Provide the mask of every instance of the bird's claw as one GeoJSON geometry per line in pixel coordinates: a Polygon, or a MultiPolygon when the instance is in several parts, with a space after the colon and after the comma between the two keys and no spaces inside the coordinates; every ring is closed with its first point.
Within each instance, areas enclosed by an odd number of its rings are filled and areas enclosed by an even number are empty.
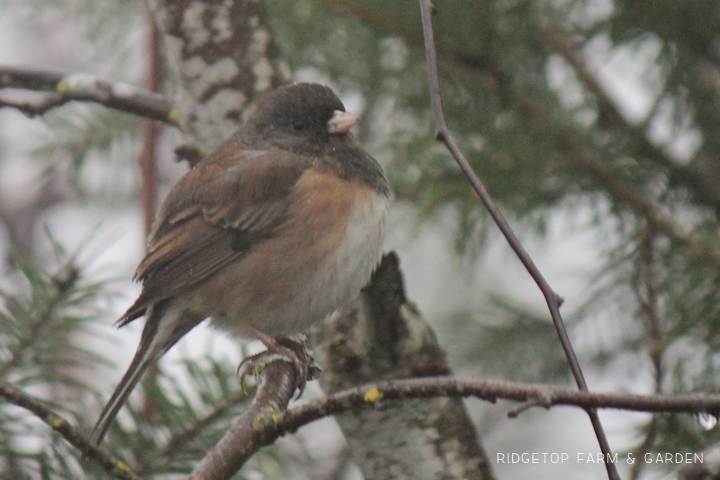
{"type": "Polygon", "coordinates": [[[307,349],[306,339],[304,338],[297,340],[286,338],[281,338],[273,345],[267,346],[267,350],[246,358],[242,361],[238,368],[238,374],[240,377],[241,386],[245,392],[246,380],[249,375],[256,377],[265,366],[274,361],[286,361],[293,365],[298,381],[297,388],[298,392],[294,399],[299,399],[303,393],[308,380],[312,380],[321,370],[314,361],[311,350],[307,349]]]}

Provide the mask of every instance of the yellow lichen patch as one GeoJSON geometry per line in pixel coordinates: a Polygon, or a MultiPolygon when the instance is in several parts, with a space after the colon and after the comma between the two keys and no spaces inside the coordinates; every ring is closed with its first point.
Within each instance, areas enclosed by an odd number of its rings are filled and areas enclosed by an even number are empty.
{"type": "Polygon", "coordinates": [[[61,95],[68,93],[70,90],[70,82],[67,78],[63,79],[59,82],[58,83],[56,87],[56,93],[60,94],[61,95]]]}
{"type": "Polygon", "coordinates": [[[279,414],[275,414],[271,416],[272,420],[276,423],[279,423],[282,419],[284,414],[280,413],[279,414]]]}
{"type": "Polygon", "coordinates": [[[168,114],[168,120],[172,123],[176,124],[179,122],[180,116],[179,111],[175,109],[172,109],[168,114]]]}
{"type": "Polygon", "coordinates": [[[58,428],[62,426],[65,423],[63,419],[61,418],[54,418],[52,421],[52,427],[54,428],[58,428]]]}
{"type": "Polygon", "coordinates": [[[382,399],[383,398],[383,394],[379,391],[377,387],[373,386],[366,393],[364,399],[367,402],[376,402],[382,399]]]}
{"type": "Polygon", "coordinates": [[[338,333],[333,336],[332,343],[335,345],[343,343],[347,339],[346,335],[341,333],[338,333]]]}
{"type": "Polygon", "coordinates": [[[131,472],[131,470],[129,466],[125,463],[121,461],[118,460],[116,465],[119,470],[126,472],[131,472]]]}
{"type": "Polygon", "coordinates": [[[263,413],[259,413],[255,418],[253,424],[253,428],[257,430],[257,429],[261,429],[265,423],[265,414],[263,413]]]}

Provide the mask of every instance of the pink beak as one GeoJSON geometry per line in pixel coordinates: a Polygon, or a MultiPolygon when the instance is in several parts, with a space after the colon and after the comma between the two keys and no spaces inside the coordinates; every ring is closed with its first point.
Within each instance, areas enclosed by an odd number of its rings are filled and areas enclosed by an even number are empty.
{"type": "Polygon", "coordinates": [[[351,128],[357,124],[360,118],[356,115],[346,112],[338,110],[334,110],[332,118],[328,121],[328,132],[331,134],[346,134],[351,128]]]}

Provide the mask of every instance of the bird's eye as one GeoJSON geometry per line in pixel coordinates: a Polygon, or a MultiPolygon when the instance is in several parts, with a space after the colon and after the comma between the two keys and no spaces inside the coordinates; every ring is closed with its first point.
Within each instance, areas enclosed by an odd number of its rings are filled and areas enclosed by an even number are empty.
{"type": "Polygon", "coordinates": [[[297,131],[298,131],[302,130],[306,128],[306,124],[301,120],[299,119],[296,119],[292,120],[292,128],[297,131]]]}

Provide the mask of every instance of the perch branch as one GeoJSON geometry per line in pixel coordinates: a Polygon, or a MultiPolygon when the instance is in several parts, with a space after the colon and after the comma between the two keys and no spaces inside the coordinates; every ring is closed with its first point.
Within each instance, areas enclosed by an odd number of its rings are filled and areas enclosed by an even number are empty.
{"type": "Polygon", "coordinates": [[[298,384],[294,368],[291,363],[281,360],[276,360],[264,366],[258,376],[258,387],[254,399],[248,408],[217,444],[213,446],[195,468],[190,476],[190,480],[221,480],[231,478],[252,455],[263,446],[267,445],[276,439],[278,435],[273,435],[278,421],[282,416],[298,384]]]}
{"type": "MultiPolygon", "coordinates": [[[[416,398],[451,397],[473,397],[494,403],[498,399],[529,403],[547,408],[558,406],[571,406],[587,409],[610,409],[643,412],[695,414],[705,412],[716,415],[720,410],[720,394],[664,395],[632,395],[593,393],[554,386],[446,377],[433,377],[387,381],[347,389],[306,403],[283,412],[295,386],[294,372],[289,362],[275,361],[266,366],[259,380],[258,392],[252,405],[215,449],[210,451],[191,477],[212,480],[228,478],[257,450],[272,443],[278,438],[318,419],[360,407],[381,407],[383,402],[416,398]]],[[[97,461],[110,473],[121,479],[139,480],[138,476],[131,472],[126,465],[92,444],[68,423],[37,399],[0,380],[0,396],[14,404],[31,411],[87,456],[97,461]]]]}
{"type": "MultiPolygon", "coordinates": [[[[257,450],[272,443],[285,433],[293,433],[303,426],[321,418],[361,407],[381,408],[384,402],[417,398],[450,397],[473,397],[494,403],[498,399],[529,403],[546,408],[557,406],[574,406],[587,410],[601,408],[643,412],[662,412],[691,413],[720,411],[720,395],[703,394],[689,395],[630,395],[594,393],[544,385],[537,385],[508,382],[486,381],[448,377],[427,377],[429,378],[386,381],[347,389],[281,412],[277,410],[253,410],[253,418],[241,419],[238,424],[254,419],[255,425],[246,425],[242,434],[249,436],[241,439],[234,454],[240,460],[220,475],[199,476],[197,469],[190,480],[223,480],[229,478],[257,450]]],[[[271,374],[268,378],[278,377],[271,374]]]]}

